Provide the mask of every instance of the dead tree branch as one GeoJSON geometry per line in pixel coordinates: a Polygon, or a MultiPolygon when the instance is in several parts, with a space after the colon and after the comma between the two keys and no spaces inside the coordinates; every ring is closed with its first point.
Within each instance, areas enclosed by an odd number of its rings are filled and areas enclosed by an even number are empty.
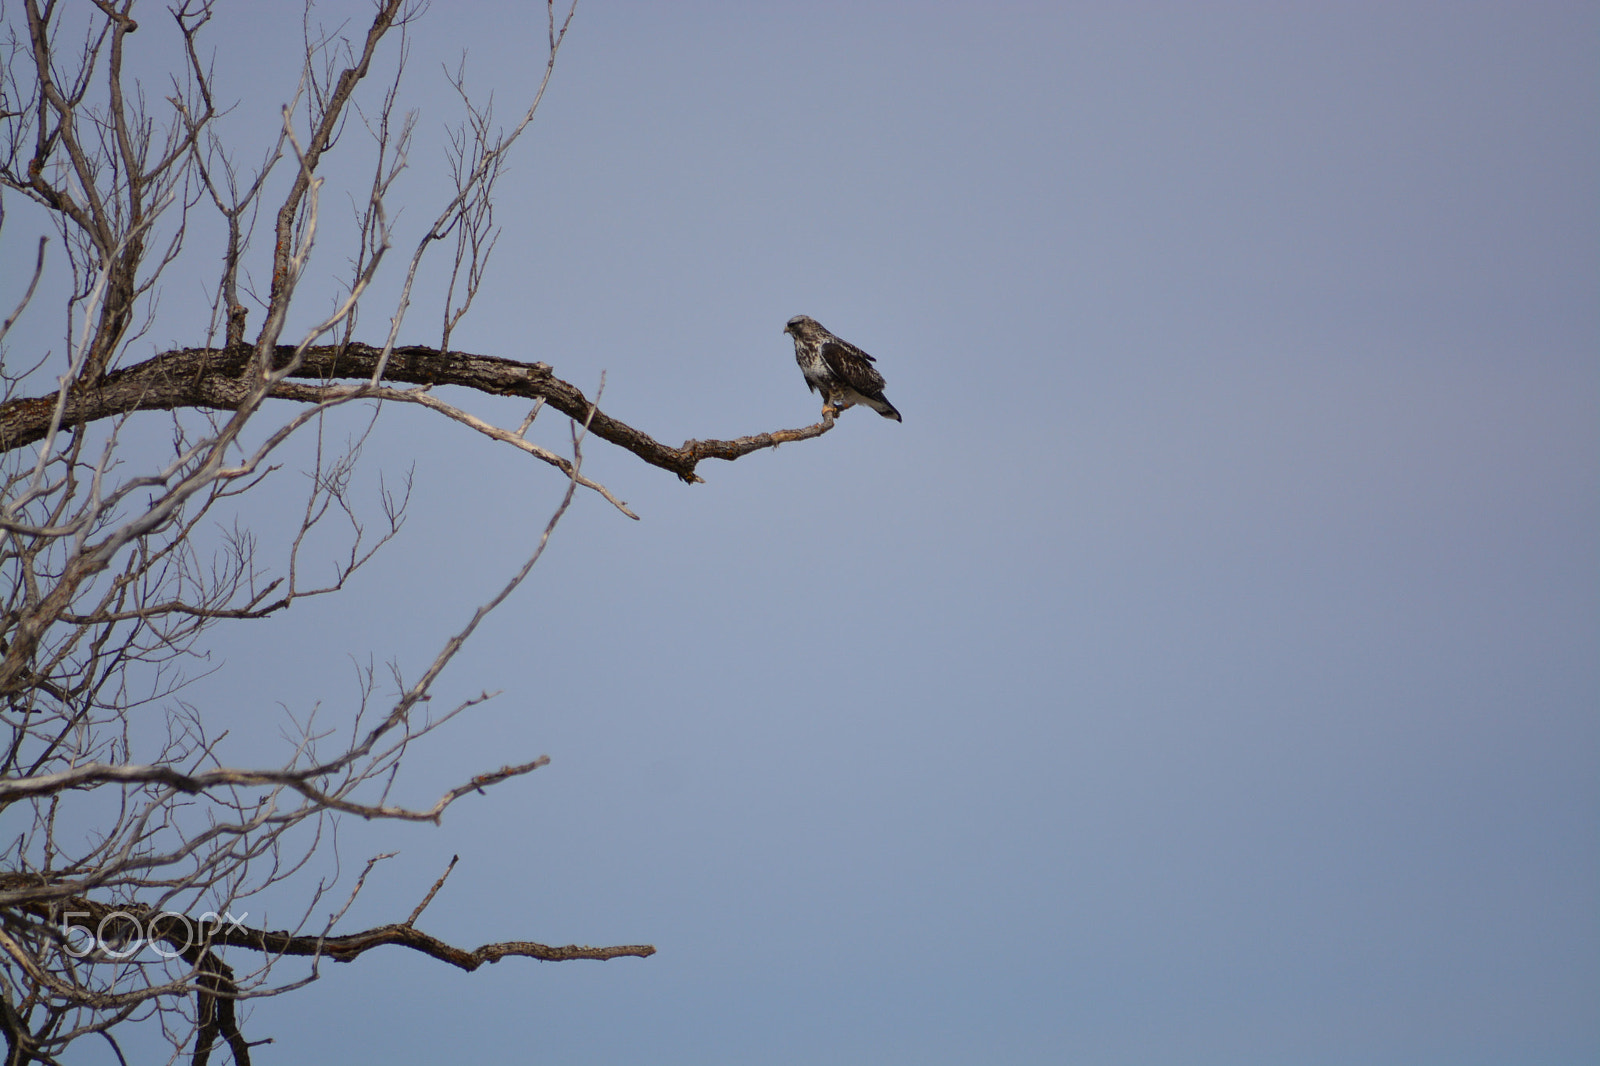
{"type": "MultiPolygon", "coordinates": [[[[228,349],[183,349],[166,352],[142,363],[111,373],[94,386],[70,389],[62,417],[65,424],[83,424],[143,410],[169,410],[188,407],[233,411],[250,392],[248,372],[257,351],[253,346],[228,349]]],[[[555,376],[548,364],[414,346],[393,348],[384,369],[384,380],[422,386],[457,386],[486,394],[515,396],[543,402],[571,418],[588,419],[592,404],[579,388],[555,376]]],[[[666,445],[630,425],[597,410],[589,422],[591,433],[690,483],[702,481],[695,469],[704,458],[731,461],[765,448],[819,436],[834,427],[831,418],[801,429],[779,430],[725,440],[689,440],[677,447],[666,445]]],[[[359,343],[294,348],[279,345],[270,367],[296,379],[332,380],[369,378],[383,358],[383,349],[359,343]]],[[[41,439],[48,430],[54,397],[21,398],[0,404],[0,452],[22,447],[41,439]]],[[[267,395],[313,403],[325,400],[330,393],[278,385],[267,395]]],[[[338,393],[343,399],[379,394],[348,392],[338,393]]]]}

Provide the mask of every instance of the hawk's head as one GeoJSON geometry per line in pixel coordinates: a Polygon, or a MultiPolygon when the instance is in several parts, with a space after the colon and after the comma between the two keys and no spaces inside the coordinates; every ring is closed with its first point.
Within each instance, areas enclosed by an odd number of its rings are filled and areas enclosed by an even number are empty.
{"type": "Polygon", "coordinates": [[[802,340],[809,340],[824,331],[817,321],[806,315],[797,315],[788,320],[783,332],[790,334],[802,340]]]}

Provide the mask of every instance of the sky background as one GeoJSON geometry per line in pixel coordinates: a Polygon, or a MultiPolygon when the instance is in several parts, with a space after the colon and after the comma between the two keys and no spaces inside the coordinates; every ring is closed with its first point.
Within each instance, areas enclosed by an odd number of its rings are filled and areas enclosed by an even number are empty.
{"type": "MultiPolygon", "coordinates": [[[[669,443],[803,426],[817,418],[782,324],[804,312],[877,356],[904,425],[851,410],[826,437],[701,468],[695,487],[594,441],[584,467],[644,516],[632,523],[590,493],[578,498],[534,575],[474,639],[440,684],[438,706],[487,689],[501,694],[414,752],[401,792],[424,807],[465,776],[545,753],[550,766],[455,805],[440,827],[344,825],[339,844],[347,877],[372,853],[395,850],[352,909],[346,928],[403,920],[455,853],[461,862],[418,926],[451,942],[654,943],[654,958],[554,965],[511,959],[469,975],[396,949],[330,968],[314,988],[253,1006],[257,1062],[450,1061],[699,1064],[1580,1064],[1600,1057],[1600,387],[1600,12],[1593,4],[586,3],[501,192],[492,276],[454,347],[550,364],[618,417],[669,443]]],[[[524,558],[563,488],[550,469],[418,411],[386,411],[367,450],[366,485],[416,469],[406,531],[344,594],[217,638],[218,671],[187,697],[268,749],[286,712],[349,718],[357,663],[396,661],[409,679],[524,558]]],[[[405,103],[422,111],[409,171],[396,188],[398,252],[358,332],[380,342],[403,260],[442,200],[443,133],[459,114],[442,70],[468,51],[468,84],[511,119],[542,69],[543,13],[521,4],[436,4],[411,37],[405,103]]],[[[240,141],[257,144],[294,87],[300,26],[254,5],[220,13],[211,38],[240,141]]],[[[214,269],[204,255],[172,277],[145,354],[202,340],[191,313],[214,269]]],[[[354,126],[323,195],[340,212],[368,179],[354,126]]],[[[439,295],[425,286],[401,339],[436,342],[439,295]]],[[[462,393],[445,397],[514,427],[525,405],[462,393]]],[[[300,499],[292,469],[261,494],[262,524],[300,499]]],[[[312,18],[364,33],[366,4],[320,4],[312,18]]],[[[351,252],[330,220],[317,265],[335,277],[351,252]]]]}

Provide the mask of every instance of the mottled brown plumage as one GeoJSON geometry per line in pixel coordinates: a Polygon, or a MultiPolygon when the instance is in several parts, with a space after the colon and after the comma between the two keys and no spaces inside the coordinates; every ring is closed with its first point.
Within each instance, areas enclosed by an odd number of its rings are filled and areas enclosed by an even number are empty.
{"type": "Polygon", "coordinates": [[[859,404],[872,408],[885,418],[902,421],[900,414],[883,394],[886,381],[873,365],[874,358],[856,346],[834,335],[809,316],[799,315],[789,320],[784,331],[794,338],[796,358],[809,388],[822,394],[825,414],[859,404]]]}

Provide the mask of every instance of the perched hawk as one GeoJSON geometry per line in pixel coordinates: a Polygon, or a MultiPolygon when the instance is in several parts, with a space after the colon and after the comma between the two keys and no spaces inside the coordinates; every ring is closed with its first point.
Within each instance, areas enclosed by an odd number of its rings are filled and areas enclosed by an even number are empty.
{"type": "Polygon", "coordinates": [[[859,403],[868,406],[886,418],[902,421],[900,414],[884,396],[885,379],[873,366],[874,358],[854,345],[834,335],[809,316],[800,315],[789,319],[784,331],[793,336],[797,362],[810,389],[821,393],[824,399],[824,415],[859,403]]]}

